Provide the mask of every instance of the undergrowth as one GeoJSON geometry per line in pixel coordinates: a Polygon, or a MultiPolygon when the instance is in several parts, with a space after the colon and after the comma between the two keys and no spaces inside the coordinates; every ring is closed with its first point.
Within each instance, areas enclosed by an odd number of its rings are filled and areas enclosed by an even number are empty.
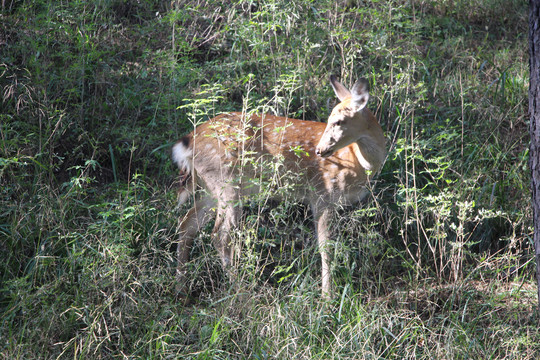
{"type": "Polygon", "coordinates": [[[8,359],[51,358],[151,358],[458,359],[463,358],[536,359],[540,354],[534,275],[528,161],[527,91],[528,87],[527,2],[519,0],[451,1],[412,0],[370,1],[197,1],[113,0],[67,1],[24,0],[2,2],[0,28],[0,287],[0,357],[8,359]],[[199,122],[226,111],[260,111],[302,119],[325,121],[335,101],[327,76],[335,73],[347,86],[363,75],[372,85],[369,106],[379,119],[388,139],[389,155],[365,205],[338,210],[333,224],[332,263],[334,295],[330,303],[320,299],[320,268],[309,210],[295,203],[266,204],[256,201],[244,205],[239,277],[232,282],[222,271],[207,228],[196,238],[189,265],[191,304],[177,299],[174,280],[177,221],[186,209],[177,206],[177,173],[169,158],[170,145],[199,122]]]}

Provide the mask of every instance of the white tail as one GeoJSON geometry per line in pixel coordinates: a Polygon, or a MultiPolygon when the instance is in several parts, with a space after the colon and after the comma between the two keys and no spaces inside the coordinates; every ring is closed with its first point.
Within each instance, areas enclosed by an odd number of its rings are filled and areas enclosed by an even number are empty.
{"type": "MultiPolygon", "coordinates": [[[[326,124],[318,122],[297,120],[269,115],[249,115],[241,113],[229,113],[220,115],[201,125],[174,145],[172,149],[172,159],[180,168],[182,188],[180,198],[184,202],[197,184],[206,190],[184,217],[180,224],[180,237],[178,247],[178,280],[183,287],[186,275],[185,265],[188,259],[193,239],[201,227],[217,213],[212,237],[225,268],[230,265],[233,257],[229,234],[238,223],[241,209],[237,204],[245,196],[261,192],[259,182],[251,180],[263,177],[270,161],[282,164],[277,168],[280,173],[294,173],[298,180],[286,195],[311,206],[314,217],[319,250],[322,258],[322,291],[324,296],[328,296],[330,291],[330,273],[326,244],[330,236],[329,225],[332,208],[339,204],[354,204],[363,199],[368,193],[365,187],[371,176],[380,170],[386,155],[385,140],[381,126],[366,105],[369,98],[368,83],[364,78],[357,81],[350,92],[331,75],[330,81],[340,102],[333,110],[326,124]]],[[[272,198],[280,198],[279,191],[272,192],[272,198]]]]}

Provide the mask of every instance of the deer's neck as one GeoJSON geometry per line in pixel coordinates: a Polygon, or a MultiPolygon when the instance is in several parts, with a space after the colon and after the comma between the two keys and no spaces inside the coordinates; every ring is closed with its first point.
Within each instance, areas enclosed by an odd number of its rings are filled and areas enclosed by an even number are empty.
{"type": "Polygon", "coordinates": [[[361,166],[365,169],[375,173],[379,171],[383,164],[386,155],[385,142],[383,135],[379,137],[365,136],[353,143],[353,147],[355,155],[361,166]]]}

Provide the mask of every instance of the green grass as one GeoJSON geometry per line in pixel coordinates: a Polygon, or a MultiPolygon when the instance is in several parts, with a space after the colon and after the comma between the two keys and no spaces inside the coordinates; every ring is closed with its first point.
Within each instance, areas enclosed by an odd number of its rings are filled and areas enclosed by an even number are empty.
{"type": "Polygon", "coordinates": [[[527,2],[515,0],[455,1],[181,1],[177,2],[116,0],[71,1],[21,0],[2,3],[0,34],[0,359],[50,358],[341,359],[537,359],[540,353],[529,184],[527,92],[528,88],[527,2]],[[242,254],[234,283],[224,275],[206,229],[195,241],[190,263],[190,302],[176,297],[174,251],[178,219],[187,210],[176,205],[176,172],[169,158],[170,145],[198,122],[225,111],[262,111],[304,119],[325,121],[335,101],[327,76],[337,74],[347,86],[363,75],[371,84],[370,108],[377,114],[388,138],[389,156],[366,205],[337,211],[331,247],[334,296],[328,303],[320,299],[320,266],[308,209],[286,202],[273,207],[254,201],[248,204],[238,237],[242,254]]]}

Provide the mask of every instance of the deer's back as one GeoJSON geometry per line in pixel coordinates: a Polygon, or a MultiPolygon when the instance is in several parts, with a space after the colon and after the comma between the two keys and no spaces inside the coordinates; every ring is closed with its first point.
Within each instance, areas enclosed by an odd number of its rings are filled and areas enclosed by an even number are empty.
{"type": "Polygon", "coordinates": [[[248,115],[240,113],[229,113],[220,115],[197,127],[190,137],[193,149],[193,162],[196,174],[199,179],[214,197],[220,197],[226,188],[229,193],[236,194],[240,192],[244,195],[265,192],[275,198],[280,198],[286,195],[294,196],[298,201],[305,202],[319,201],[353,203],[361,199],[365,194],[364,186],[367,180],[366,170],[359,163],[354,153],[354,144],[344,147],[328,157],[323,158],[315,154],[315,148],[326,126],[324,123],[298,120],[270,115],[248,115]]]}

